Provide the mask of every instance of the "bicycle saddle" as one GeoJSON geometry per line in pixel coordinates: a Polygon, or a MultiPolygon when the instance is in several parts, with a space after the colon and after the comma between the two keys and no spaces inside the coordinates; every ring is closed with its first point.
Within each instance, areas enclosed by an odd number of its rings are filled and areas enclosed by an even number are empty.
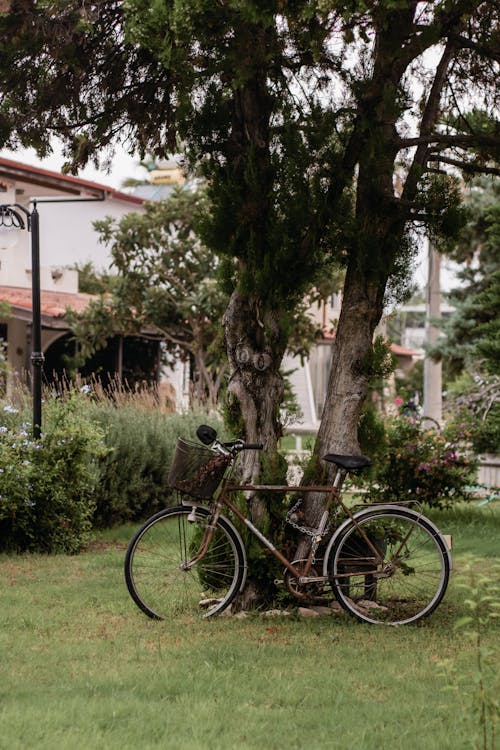
{"type": "Polygon", "coordinates": [[[322,459],[332,463],[345,470],[354,470],[364,468],[371,465],[372,463],[371,459],[363,455],[355,456],[332,454],[326,454],[322,459]]]}

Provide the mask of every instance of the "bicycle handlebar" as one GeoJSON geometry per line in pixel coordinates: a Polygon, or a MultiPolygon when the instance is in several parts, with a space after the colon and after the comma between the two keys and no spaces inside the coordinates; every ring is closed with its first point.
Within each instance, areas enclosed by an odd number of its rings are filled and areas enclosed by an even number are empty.
{"type": "Polygon", "coordinates": [[[222,443],[223,447],[236,452],[246,450],[262,450],[264,446],[261,444],[245,443],[242,439],[222,443]]]}
{"type": "Polygon", "coordinates": [[[243,450],[262,450],[264,446],[262,444],[246,443],[241,439],[239,439],[227,442],[219,442],[217,439],[217,433],[213,428],[207,425],[200,425],[197,429],[196,434],[200,441],[207,446],[212,445],[224,453],[225,451],[229,451],[231,453],[236,453],[243,450]]]}

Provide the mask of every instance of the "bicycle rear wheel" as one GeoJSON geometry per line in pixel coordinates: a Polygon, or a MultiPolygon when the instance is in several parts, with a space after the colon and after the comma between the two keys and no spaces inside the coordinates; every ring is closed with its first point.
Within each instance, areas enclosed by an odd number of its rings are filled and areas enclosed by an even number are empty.
{"type": "Polygon", "coordinates": [[[219,518],[207,551],[201,560],[188,570],[183,569],[183,564],[194,556],[199,547],[210,513],[206,508],[177,506],[163,510],[146,521],[131,540],[125,559],[125,578],[130,595],[141,610],[153,619],[163,619],[181,614],[211,616],[223,611],[231,602],[243,584],[246,568],[244,551],[239,535],[231,524],[224,518],[219,518]]]}
{"type": "Polygon", "coordinates": [[[351,523],[334,543],[327,562],[328,574],[335,596],[341,605],[358,619],[367,623],[396,625],[416,622],[434,611],[444,596],[448,584],[450,568],[448,552],[441,536],[432,523],[411,509],[399,508],[389,509],[385,508],[368,512],[351,523]],[[375,550],[367,543],[368,538],[375,550]]]}

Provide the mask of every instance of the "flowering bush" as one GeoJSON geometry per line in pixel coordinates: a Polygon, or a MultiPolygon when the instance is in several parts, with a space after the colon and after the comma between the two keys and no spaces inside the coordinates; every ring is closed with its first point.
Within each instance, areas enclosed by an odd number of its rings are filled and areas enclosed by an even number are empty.
{"type": "Polygon", "coordinates": [[[73,393],[64,399],[51,398],[44,406],[44,432],[40,442],[31,438],[32,427],[11,404],[0,405],[0,550],[77,553],[88,540],[95,504],[94,498],[99,474],[97,464],[98,459],[105,451],[102,430],[87,418],[79,407],[78,394],[73,393]]]}
{"type": "Polygon", "coordinates": [[[369,500],[379,502],[398,502],[410,500],[417,500],[431,507],[444,507],[459,499],[469,499],[470,495],[466,487],[475,481],[476,461],[467,451],[467,443],[470,438],[471,431],[465,422],[458,424],[448,424],[442,431],[435,429],[422,429],[419,422],[405,417],[395,417],[386,426],[386,442],[384,454],[380,455],[374,469],[372,482],[368,488],[369,500]]]}

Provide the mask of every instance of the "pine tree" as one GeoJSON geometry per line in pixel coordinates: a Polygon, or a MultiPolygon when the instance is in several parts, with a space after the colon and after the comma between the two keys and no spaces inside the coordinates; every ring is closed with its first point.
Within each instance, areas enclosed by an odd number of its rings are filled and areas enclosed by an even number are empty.
{"type": "Polygon", "coordinates": [[[466,201],[467,222],[450,254],[453,259],[463,264],[457,276],[460,285],[450,293],[450,301],[456,309],[444,328],[444,337],[435,353],[447,362],[449,371],[456,376],[465,368],[499,374],[500,308],[499,280],[500,276],[500,180],[483,179],[472,182],[466,201]]]}

